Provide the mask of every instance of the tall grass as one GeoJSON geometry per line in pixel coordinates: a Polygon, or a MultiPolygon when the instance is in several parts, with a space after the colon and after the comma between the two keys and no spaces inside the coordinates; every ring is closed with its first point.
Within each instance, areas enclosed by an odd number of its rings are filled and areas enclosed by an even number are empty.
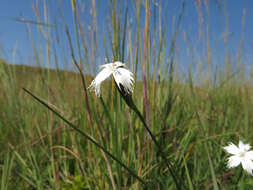
{"type": "MultiPolygon", "coordinates": [[[[59,11],[61,23],[52,24],[47,1],[44,1],[42,15],[37,4],[34,9],[37,20],[33,23],[20,19],[26,26],[33,47],[36,67],[8,65],[1,60],[0,67],[0,145],[0,167],[1,189],[74,189],[203,189],[244,189],[253,187],[252,179],[240,169],[227,170],[226,165],[226,155],[222,148],[230,141],[236,142],[240,139],[252,144],[252,113],[251,88],[245,82],[242,66],[236,71],[230,63],[230,54],[226,51],[224,63],[214,67],[210,42],[209,26],[207,21],[205,33],[201,22],[199,35],[205,35],[206,43],[206,52],[199,62],[190,64],[184,76],[178,70],[177,43],[184,18],[184,9],[188,2],[184,0],[173,25],[168,25],[169,18],[163,18],[161,4],[154,1],[122,1],[110,0],[109,5],[110,19],[104,27],[97,25],[99,1],[89,0],[91,21],[89,25],[82,20],[84,2],[71,0],[74,32],[72,33],[59,2],[59,11]],[[128,106],[112,81],[105,82],[102,86],[102,98],[97,98],[86,89],[95,75],[100,53],[99,46],[101,46],[108,61],[117,60],[125,62],[135,75],[136,80],[135,89],[131,98],[139,111],[139,115],[128,106]],[[59,69],[59,61],[72,61],[75,72],[59,69]],[[35,43],[31,27],[35,22],[39,38],[39,44],[35,43]],[[26,93],[22,88],[27,89],[43,102],[44,106],[26,93]],[[171,39],[166,35],[173,27],[171,39]],[[154,135],[151,139],[146,127],[154,135]],[[54,71],[45,67],[55,67],[54,71]],[[198,76],[197,69],[201,71],[198,76]],[[99,41],[101,36],[104,41],[99,41]],[[205,72],[204,78],[201,73],[205,72]]],[[[209,17],[209,3],[205,1],[206,16],[209,17]]],[[[238,66],[242,56],[240,47],[238,51],[238,66]]],[[[202,10],[201,1],[197,1],[198,11],[202,10]]],[[[224,43],[229,43],[225,36],[224,43]]],[[[205,14],[199,11],[199,16],[205,14]]]]}

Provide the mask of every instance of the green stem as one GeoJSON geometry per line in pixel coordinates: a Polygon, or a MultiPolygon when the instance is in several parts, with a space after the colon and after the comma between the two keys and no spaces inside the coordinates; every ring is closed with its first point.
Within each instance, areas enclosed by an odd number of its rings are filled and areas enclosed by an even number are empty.
{"type": "Polygon", "coordinates": [[[30,95],[40,103],[46,107],[51,111],[57,116],[70,126],[72,128],[76,131],[82,135],[96,146],[100,149],[102,150],[109,156],[124,168],[134,177],[138,180],[144,185],[147,186],[146,182],[136,174],[135,173],[134,171],[129,168],[117,158],[108,151],[102,146],[99,144],[87,134],[81,130],[76,127],[76,126],[66,119],[60,114],[51,107],[45,102],[37,97],[29,91],[27,89],[23,88],[24,91],[30,95]]]}
{"type": "MultiPolygon", "coordinates": [[[[129,107],[134,110],[134,111],[138,116],[143,124],[145,128],[148,132],[158,149],[158,154],[159,152],[162,158],[165,162],[174,181],[176,185],[177,189],[179,189],[180,190],[181,188],[177,180],[175,174],[174,176],[174,172],[172,168],[172,164],[170,162],[166,157],[166,156],[162,150],[161,149],[158,142],[157,141],[155,137],[152,132],[151,132],[142,115],[134,103],[131,95],[124,91],[124,87],[122,85],[120,89],[117,84],[115,84],[115,85],[123,98],[129,107]]],[[[115,80],[113,81],[116,83],[115,80]]]]}
{"type": "Polygon", "coordinates": [[[172,164],[170,162],[166,157],[166,156],[162,150],[161,149],[158,142],[157,141],[155,137],[150,130],[145,121],[142,115],[139,110],[138,110],[136,106],[134,107],[136,108],[132,108],[139,117],[143,124],[145,128],[148,132],[156,146],[157,146],[158,150],[158,154],[159,152],[161,156],[165,162],[168,168],[171,175],[172,176],[177,188],[177,189],[181,189],[181,188],[177,180],[175,174],[174,176],[174,172],[172,168],[172,164]]]}

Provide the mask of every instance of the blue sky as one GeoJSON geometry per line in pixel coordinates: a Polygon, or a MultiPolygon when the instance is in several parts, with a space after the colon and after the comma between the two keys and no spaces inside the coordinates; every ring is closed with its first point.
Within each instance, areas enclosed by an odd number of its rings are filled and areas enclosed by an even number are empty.
{"type": "MultiPolygon", "coordinates": [[[[42,0],[37,1],[33,0],[1,0],[0,13],[0,57],[2,57],[11,63],[20,64],[34,64],[34,54],[30,36],[29,36],[26,25],[27,24],[20,22],[14,20],[20,18],[31,21],[36,21],[35,12],[33,8],[38,3],[39,12],[43,15],[43,8],[45,1],[47,5],[48,23],[57,23],[58,27],[59,36],[64,38],[65,34],[63,27],[63,23],[59,9],[63,12],[64,18],[69,28],[72,35],[72,41],[75,42],[74,28],[71,7],[71,1],[65,0],[44,1],[42,0]],[[16,56],[13,62],[14,55],[16,56]]],[[[253,44],[253,1],[251,0],[210,0],[209,7],[210,16],[208,22],[206,16],[206,11],[204,5],[204,1],[201,0],[202,4],[203,23],[204,31],[206,30],[206,23],[209,22],[210,30],[210,43],[212,51],[212,59],[214,63],[218,60],[223,60],[226,50],[223,37],[227,34],[229,45],[229,51],[232,58],[232,62],[236,63],[236,53],[240,45],[242,33],[242,24],[243,12],[245,9],[244,42],[242,51],[243,58],[243,62],[249,66],[252,62],[253,44]],[[226,28],[226,17],[228,22],[229,33],[225,34],[226,28]]],[[[200,41],[198,32],[199,28],[199,18],[196,6],[196,0],[187,0],[183,17],[183,20],[178,37],[177,45],[179,62],[186,62],[193,52],[197,52],[199,56],[204,56],[205,36],[200,41]]],[[[109,0],[101,1],[101,0],[96,1],[97,18],[99,34],[98,39],[98,56],[96,60],[103,63],[105,54],[103,44],[103,32],[106,27],[106,23],[110,21],[110,11],[109,0]]],[[[162,6],[162,15],[163,21],[168,28],[168,44],[172,35],[173,18],[177,18],[180,11],[182,0],[153,0],[150,2],[160,2],[162,6]]],[[[85,30],[88,34],[88,29],[92,22],[90,14],[91,0],[83,0],[81,9],[85,10],[81,18],[84,23],[85,30]]],[[[38,34],[37,25],[31,24],[29,26],[36,46],[43,41],[38,34]]],[[[65,57],[71,56],[65,44],[62,50],[58,50],[62,62],[65,57]]],[[[129,0],[129,18],[134,17],[134,0],[129,0]]],[[[119,9],[125,10],[125,1],[122,0],[118,2],[119,9]]],[[[144,26],[144,10],[141,14],[142,21],[140,25],[144,26]]],[[[42,53],[46,51],[44,46],[42,53]]],[[[182,63],[182,68],[186,65],[182,63]]]]}

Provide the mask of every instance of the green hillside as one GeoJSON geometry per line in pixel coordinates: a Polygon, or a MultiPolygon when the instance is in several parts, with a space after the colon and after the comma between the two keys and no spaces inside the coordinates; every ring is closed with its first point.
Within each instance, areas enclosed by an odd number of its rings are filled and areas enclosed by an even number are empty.
{"type": "MultiPolygon", "coordinates": [[[[229,31],[229,21],[226,9],[230,1],[180,1],[180,6],[173,6],[168,10],[163,7],[165,1],[154,0],[128,1],[107,1],[108,7],[104,7],[103,1],[80,1],[72,0],[67,3],[63,1],[40,1],[30,2],[34,15],[31,19],[25,14],[12,21],[24,25],[27,32],[27,44],[22,44],[16,47],[29,46],[33,50],[23,56],[25,60],[32,56],[31,63],[39,67],[23,65],[8,64],[0,58],[0,190],[188,190],[238,190],[253,189],[253,153],[249,145],[253,145],[253,115],[252,78],[249,71],[250,51],[243,51],[248,38],[244,38],[244,20],[248,20],[245,8],[242,15],[242,29],[240,43],[236,44],[233,40],[237,31],[229,31]],[[104,76],[99,75],[101,80],[112,72],[117,76],[121,86],[128,86],[129,93],[125,93],[115,84],[114,80],[106,80],[101,85],[101,97],[97,97],[87,89],[94,77],[86,73],[98,73],[97,66],[108,62],[112,63],[104,76]],[[44,65],[74,66],[79,65],[84,68],[84,84],[80,73],[56,69],[44,69],[44,65]],[[222,26],[212,18],[214,6],[221,17],[222,26]],[[124,70],[122,63],[114,67],[116,60],[126,63],[129,71],[124,70]],[[248,145],[237,148],[239,140],[248,145]],[[174,10],[176,15],[169,18],[169,10],[174,10]],[[132,78],[131,71],[135,80],[133,92],[131,82],[132,78]],[[68,6],[70,13],[63,10],[64,6],[68,6]],[[228,151],[224,147],[230,144],[232,148],[228,151]],[[194,12],[196,19],[191,19],[194,12]]],[[[13,57],[14,63],[19,63],[19,49],[15,47],[11,48],[7,45],[8,57],[13,57]]]]}
{"type": "MultiPolygon", "coordinates": [[[[169,174],[154,150],[154,145],[134,112],[129,109],[110,81],[105,82],[102,87],[104,106],[99,98],[88,92],[88,100],[91,112],[88,112],[80,76],[76,73],[60,70],[51,70],[21,65],[8,65],[1,61],[0,104],[0,144],[2,148],[0,152],[1,173],[8,176],[8,181],[10,189],[18,185],[22,189],[44,188],[67,189],[75,186],[79,188],[84,187],[91,189],[109,188],[112,178],[108,175],[113,171],[115,185],[119,183],[133,189],[139,189],[143,186],[127,172],[76,131],[72,129],[64,122],[22,90],[23,86],[45,101],[80,129],[85,132],[129,166],[149,182],[151,187],[164,186],[163,182],[169,174]],[[88,119],[90,114],[93,120],[88,119]],[[5,170],[7,166],[11,170],[5,170]]],[[[211,158],[218,183],[226,187],[237,181],[241,170],[226,170],[226,155],[222,148],[231,141],[236,143],[239,138],[252,143],[252,103],[249,88],[242,85],[235,86],[233,82],[229,81],[216,88],[193,88],[190,83],[180,85],[175,83],[171,85],[167,82],[160,82],[149,80],[149,121],[150,129],[155,135],[160,145],[177,170],[176,174],[180,176],[188,175],[192,176],[191,181],[198,190],[212,185],[211,173],[206,171],[210,169],[206,152],[208,150],[211,158]],[[207,150],[203,144],[207,142],[207,150]]],[[[139,109],[143,111],[143,82],[137,82],[133,96],[134,101],[139,109]]],[[[246,174],[239,177],[241,181],[253,184],[246,174]]],[[[86,77],[86,86],[90,83],[92,77],[86,77]]],[[[189,179],[184,181],[188,187],[189,179]]]]}

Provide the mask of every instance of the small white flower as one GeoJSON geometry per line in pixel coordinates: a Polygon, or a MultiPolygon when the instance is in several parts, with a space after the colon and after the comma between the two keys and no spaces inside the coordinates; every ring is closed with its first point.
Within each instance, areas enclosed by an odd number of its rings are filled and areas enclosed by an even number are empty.
{"type": "Polygon", "coordinates": [[[117,61],[113,63],[111,63],[105,64],[100,66],[100,69],[102,69],[97,75],[88,88],[89,90],[89,88],[95,91],[96,96],[100,97],[100,86],[102,82],[112,75],[113,75],[115,81],[119,89],[129,94],[131,94],[133,91],[133,84],[134,82],[133,73],[129,71],[129,70],[125,68],[125,64],[121,62],[117,61]]]}
{"type": "Polygon", "coordinates": [[[239,165],[240,164],[242,164],[243,169],[247,171],[249,174],[253,175],[252,171],[253,169],[253,151],[249,151],[251,147],[249,144],[243,144],[243,142],[241,141],[239,141],[239,145],[238,147],[232,143],[231,143],[227,146],[224,147],[224,149],[229,153],[233,155],[228,158],[228,168],[233,168],[239,165]]]}

